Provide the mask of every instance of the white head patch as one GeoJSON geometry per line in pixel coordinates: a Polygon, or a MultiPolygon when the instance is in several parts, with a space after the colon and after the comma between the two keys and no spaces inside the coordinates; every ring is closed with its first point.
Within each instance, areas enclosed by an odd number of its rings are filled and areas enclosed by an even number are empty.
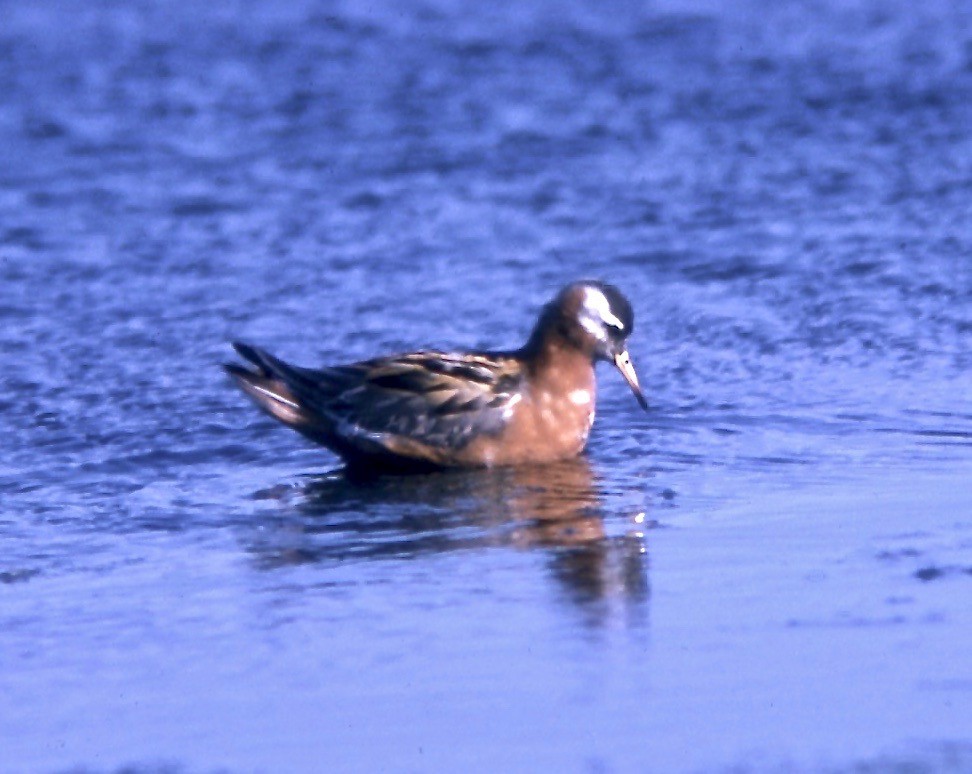
{"type": "Polygon", "coordinates": [[[605,295],[597,288],[588,286],[584,288],[584,296],[583,309],[587,314],[581,316],[580,322],[583,327],[596,338],[604,339],[604,332],[602,326],[597,323],[610,326],[622,331],[624,330],[624,324],[611,310],[610,305],[605,295]]]}

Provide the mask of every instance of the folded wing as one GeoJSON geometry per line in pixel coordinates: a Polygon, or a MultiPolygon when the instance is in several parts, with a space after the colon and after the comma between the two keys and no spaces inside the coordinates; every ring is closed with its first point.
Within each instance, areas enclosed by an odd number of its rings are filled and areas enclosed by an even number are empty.
{"type": "Polygon", "coordinates": [[[421,352],[322,369],[310,369],[292,366],[256,348],[243,344],[234,344],[239,354],[256,366],[256,371],[229,364],[226,368],[257,403],[278,420],[351,460],[359,456],[405,457],[435,463],[441,454],[460,449],[476,436],[497,434],[509,420],[511,401],[521,383],[520,363],[513,356],[498,354],[453,354],[421,352]]]}

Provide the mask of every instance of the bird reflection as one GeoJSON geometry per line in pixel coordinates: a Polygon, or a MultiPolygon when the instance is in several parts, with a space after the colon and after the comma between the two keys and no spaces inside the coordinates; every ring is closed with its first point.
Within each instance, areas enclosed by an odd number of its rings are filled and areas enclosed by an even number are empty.
{"type": "Polygon", "coordinates": [[[387,475],[369,477],[341,472],[315,477],[299,487],[256,492],[256,498],[292,501],[293,508],[277,512],[278,525],[266,522],[249,547],[260,566],[267,569],[293,564],[380,558],[416,559],[423,555],[490,546],[544,550],[547,554],[549,568],[564,598],[596,613],[598,606],[610,601],[645,602],[649,595],[645,541],[635,514],[624,514],[623,534],[607,536],[604,523],[617,524],[619,513],[607,514],[603,487],[585,457],[547,465],[401,476],[387,475]]]}

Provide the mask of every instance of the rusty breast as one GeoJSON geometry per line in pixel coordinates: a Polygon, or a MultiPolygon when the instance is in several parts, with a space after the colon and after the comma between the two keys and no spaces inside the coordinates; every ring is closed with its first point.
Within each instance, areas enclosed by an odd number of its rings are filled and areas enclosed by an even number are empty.
{"type": "Polygon", "coordinates": [[[462,456],[467,464],[492,465],[505,465],[529,462],[546,462],[573,457],[583,451],[594,419],[596,388],[593,365],[589,357],[571,346],[550,348],[532,363],[525,385],[512,404],[507,425],[499,435],[477,439],[466,448],[462,456]]]}

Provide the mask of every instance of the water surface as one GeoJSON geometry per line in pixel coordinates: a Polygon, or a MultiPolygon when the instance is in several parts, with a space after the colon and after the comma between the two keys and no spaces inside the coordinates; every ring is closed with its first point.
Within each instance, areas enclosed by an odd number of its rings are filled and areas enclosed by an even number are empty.
{"type": "Polygon", "coordinates": [[[972,227],[972,16],[961,4],[706,2],[525,4],[476,10],[459,3],[75,3],[0,4],[0,654],[0,771],[556,770],[595,771],[849,770],[856,766],[968,770],[972,765],[972,227]],[[619,284],[636,308],[631,350],[653,409],[643,415],[615,372],[601,373],[598,418],[585,458],[553,467],[349,481],[334,458],[260,416],[219,370],[239,337],[301,364],[338,362],[424,346],[509,348],[523,342],[539,307],[565,282],[590,275],[619,284]]]}

